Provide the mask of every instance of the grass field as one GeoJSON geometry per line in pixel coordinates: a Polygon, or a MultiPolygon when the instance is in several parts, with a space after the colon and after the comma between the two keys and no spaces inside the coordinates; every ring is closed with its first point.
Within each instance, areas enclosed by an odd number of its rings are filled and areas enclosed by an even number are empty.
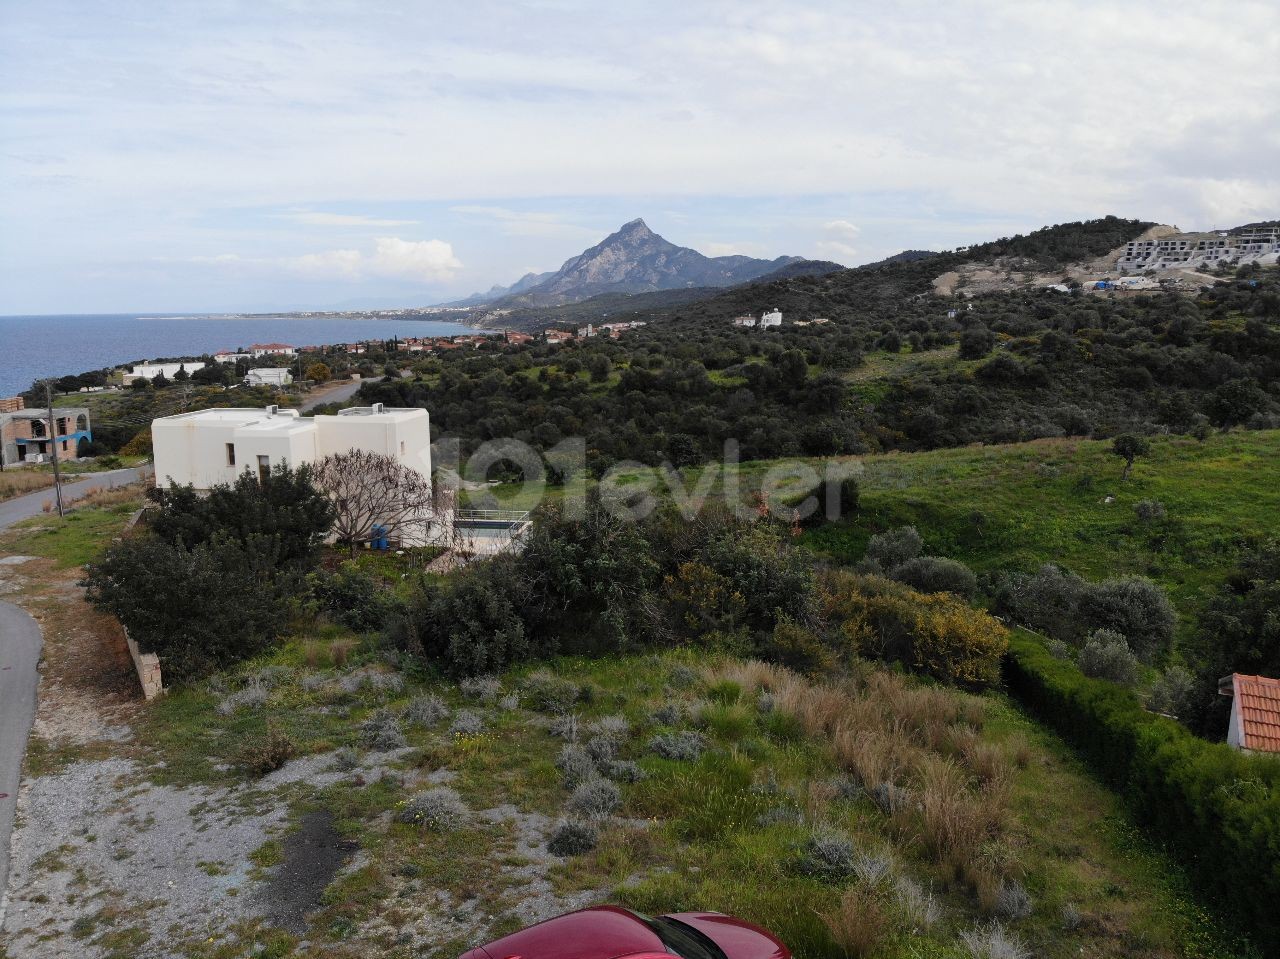
{"type": "Polygon", "coordinates": [[[1110,453],[1107,442],[1048,440],[1024,444],[866,458],[861,478],[862,504],[857,516],[805,533],[803,544],[841,563],[857,560],[871,534],[908,523],[918,527],[930,551],[962,560],[979,571],[1030,570],[1045,562],[1057,563],[1093,580],[1130,572],[1149,576],[1169,591],[1188,629],[1191,615],[1232,567],[1243,545],[1276,533],[1276,517],[1280,515],[1280,431],[1217,433],[1202,443],[1183,437],[1153,438],[1151,455],[1139,460],[1129,481],[1121,481],[1123,462],[1110,453]],[[1143,522],[1134,510],[1143,499],[1161,502],[1167,518],[1143,522]]]}
{"type": "MultiPolygon", "coordinates": [[[[536,674],[516,670],[483,692],[391,672],[364,648],[335,667],[324,651],[333,637],[302,639],[205,689],[180,692],[151,704],[138,731],[155,776],[167,784],[244,782],[236,757],[272,729],[289,736],[300,753],[386,767],[378,778],[358,770],[307,795],[291,794],[295,815],[323,808],[366,854],[330,887],[299,955],[360,956],[455,955],[479,941],[515,928],[532,908],[612,900],[649,912],[717,908],[761,923],[779,932],[801,959],[845,954],[822,916],[852,918],[884,957],[963,957],[957,936],[997,917],[1040,956],[1225,956],[1237,954],[1191,902],[1177,866],[1138,838],[1115,798],[1089,778],[1066,748],[996,693],[983,697],[922,687],[881,672],[823,686],[758,664],[679,653],[554,662],[536,674]],[[636,764],[594,813],[566,781],[565,753],[585,750],[636,764]],[[455,791],[467,812],[442,831],[399,821],[413,796],[442,784],[455,791]],[[545,849],[559,821],[594,817],[595,848],[563,857],[545,849]],[[365,723],[381,714],[404,736],[405,748],[383,755],[372,750],[365,723]],[[266,703],[225,714],[218,703],[269,675],[266,703]],[[888,810],[863,783],[893,782],[924,803],[888,810]],[[676,759],[656,754],[653,739],[684,735],[699,743],[696,752],[676,759]],[[421,944],[417,936],[439,909],[453,916],[452,934],[421,944]],[[446,714],[430,722],[412,722],[414,697],[437,695],[446,714]],[[942,811],[977,830],[966,840],[938,818],[942,811]],[[1016,888],[1026,898],[1001,906],[1001,890],[1016,888]],[[479,726],[457,731],[463,710],[475,715],[479,726]],[[348,678],[372,674],[383,678],[361,684],[348,678]]],[[[191,956],[230,956],[229,941],[190,945],[191,956]]],[[[267,866],[280,860],[275,840],[254,859],[267,866]]]]}
{"type": "MultiPolygon", "coordinates": [[[[799,543],[836,563],[851,564],[860,559],[870,536],[896,526],[916,525],[929,552],[961,560],[980,572],[1029,571],[1051,561],[1094,580],[1129,572],[1150,576],[1169,592],[1182,616],[1183,635],[1207,593],[1221,583],[1245,544],[1276,534],[1280,505],[1280,430],[1213,434],[1203,442],[1187,437],[1152,437],[1152,454],[1138,460],[1130,479],[1122,481],[1123,461],[1111,454],[1108,441],[1040,440],[1028,443],[858,457],[751,461],[738,466],[738,485],[743,501],[792,467],[809,467],[817,475],[834,466],[851,473],[860,482],[861,506],[856,515],[804,532],[799,543]],[[1156,500],[1166,508],[1166,518],[1141,522],[1134,508],[1142,500],[1156,500]]],[[[532,509],[542,500],[564,497],[565,489],[505,484],[489,490],[504,508],[532,509]]],[[[691,493],[712,469],[717,472],[707,489],[711,498],[725,495],[720,466],[681,470],[682,487],[691,493]]],[[[661,497],[671,497],[655,470],[639,469],[622,476],[622,485],[645,485],[661,497]]]]}
{"type": "Polygon", "coordinates": [[[30,519],[0,533],[0,554],[23,554],[53,559],[60,570],[80,566],[94,558],[107,543],[123,529],[129,518],[144,502],[141,487],[133,486],[90,492],[82,501],[78,501],[67,515],[61,518],[54,512],[30,519]]]}

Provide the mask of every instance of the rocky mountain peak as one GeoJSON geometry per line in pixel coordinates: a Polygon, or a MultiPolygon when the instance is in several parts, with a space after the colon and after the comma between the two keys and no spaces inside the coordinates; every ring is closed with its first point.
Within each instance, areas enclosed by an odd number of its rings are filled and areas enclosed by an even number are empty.
{"type": "Polygon", "coordinates": [[[502,306],[548,306],[575,302],[604,293],[638,293],[697,287],[724,287],[752,280],[801,259],[796,257],[780,257],[774,260],[760,260],[745,256],[707,257],[692,249],[678,246],[652,231],[641,217],[626,223],[599,243],[564,262],[559,270],[544,274],[528,274],[498,296],[473,297],[470,301],[502,306]]]}

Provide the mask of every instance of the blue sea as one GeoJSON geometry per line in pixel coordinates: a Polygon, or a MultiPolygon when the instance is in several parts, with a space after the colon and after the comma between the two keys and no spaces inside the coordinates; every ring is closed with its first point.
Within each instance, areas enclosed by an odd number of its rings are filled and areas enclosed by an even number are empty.
{"type": "Polygon", "coordinates": [[[94,315],[0,316],[0,398],[28,389],[37,378],[69,375],[140,360],[199,355],[264,342],[281,342],[296,346],[412,336],[443,336],[479,332],[456,323],[429,320],[280,317],[235,317],[200,315],[172,315],[105,314],[94,315]]]}

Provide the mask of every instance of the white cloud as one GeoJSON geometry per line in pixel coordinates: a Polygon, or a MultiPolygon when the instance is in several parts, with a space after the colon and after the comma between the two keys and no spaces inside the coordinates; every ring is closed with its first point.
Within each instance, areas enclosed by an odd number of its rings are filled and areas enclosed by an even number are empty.
{"type": "Polygon", "coordinates": [[[743,255],[757,257],[763,257],[767,252],[763,245],[755,242],[740,241],[738,242],[708,242],[699,244],[699,251],[709,257],[714,257],[734,255],[743,255]]]}
{"type": "Polygon", "coordinates": [[[853,265],[858,262],[859,250],[854,244],[858,239],[862,231],[858,226],[844,219],[837,219],[823,223],[821,236],[815,244],[814,258],[834,261],[847,265],[853,265]]]}
{"type": "Polygon", "coordinates": [[[861,232],[860,228],[847,220],[834,220],[826,223],[823,228],[828,237],[845,241],[855,241],[861,232]]]}
{"type": "Polygon", "coordinates": [[[374,276],[425,281],[438,281],[450,279],[463,265],[454,254],[451,244],[440,240],[408,241],[397,238],[378,238],[374,255],[367,260],[368,271],[374,276]]]}
{"type": "Polygon", "coordinates": [[[300,210],[279,214],[272,214],[273,218],[290,220],[304,225],[317,226],[352,227],[392,227],[418,224],[417,220],[399,219],[386,219],[361,215],[341,214],[300,210]]]}
{"type": "Polygon", "coordinates": [[[349,249],[342,249],[302,255],[277,261],[283,266],[292,272],[302,276],[327,279],[338,278],[353,280],[361,279],[365,275],[367,266],[366,259],[359,250],[349,249]]]}
{"type": "Polygon", "coordinates": [[[391,237],[377,238],[373,251],[366,253],[356,249],[339,249],[280,258],[248,257],[232,254],[192,257],[188,262],[256,272],[283,272],[310,279],[359,281],[378,278],[430,283],[450,280],[462,266],[449,243],[439,240],[414,241],[391,237]]]}
{"type": "Polygon", "coordinates": [[[567,222],[559,214],[544,212],[513,210],[505,207],[489,205],[464,205],[450,206],[449,212],[465,216],[498,222],[502,231],[505,235],[577,238],[597,237],[599,230],[567,222]]]}

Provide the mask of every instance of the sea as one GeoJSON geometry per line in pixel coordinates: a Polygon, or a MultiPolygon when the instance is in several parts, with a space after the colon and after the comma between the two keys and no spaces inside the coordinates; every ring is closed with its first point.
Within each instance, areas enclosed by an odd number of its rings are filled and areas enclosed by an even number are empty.
{"type": "Polygon", "coordinates": [[[412,336],[445,336],[482,332],[455,322],[383,318],[326,318],[279,316],[253,316],[100,314],[86,315],[0,316],[0,398],[28,389],[36,379],[74,374],[146,359],[194,356],[267,342],[281,342],[293,345],[310,345],[412,336]]]}

